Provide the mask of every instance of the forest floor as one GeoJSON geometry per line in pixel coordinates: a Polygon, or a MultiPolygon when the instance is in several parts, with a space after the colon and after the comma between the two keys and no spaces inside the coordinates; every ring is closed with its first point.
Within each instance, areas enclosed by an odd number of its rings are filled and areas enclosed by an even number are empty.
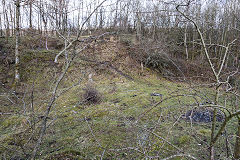
{"type": "MultiPolygon", "coordinates": [[[[47,125],[47,131],[39,150],[37,158],[42,159],[139,159],[146,158],[159,159],[182,153],[204,159],[208,157],[208,143],[211,131],[211,123],[188,121],[185,116],[188,111],[196,108],[196,104],[205,102],[213,98],[214,92],[211,88],[195,84],[169,81],[147,68],[142,68],[140,64],[130,57],[128,48],[117,39],[112,40],[105,40],[90,44],[87,50],[77,55],[58,89],[59,96],[53,106],[49,115],[47,125]],[[98,92],[99,100],[96,104],[84,103],[84,95],[88,89],[98,92]],[[92,80],[90,88],[88,74],[92,74],[92,80]]],[[[64,66],[64,55],[57,64],[53,63],[55,56],[60,50],[54,49],[48,50],[24,49],[21,56],[21,71],[22,81],[15,94],[10,84],[13,80],[14,66],[10,60],[0,66],[1,71],[0,78],[1,82],[0,93],[0,156],[7,159],[14,158],[28,157],[37,140],[41,119],[51,98],[53,87],[57,77],[62,73],[64,66]]],[[[217,145],[218,151],[216,155],[220,156],[225,149],[225,141],[221,140],[217,145]]]]}

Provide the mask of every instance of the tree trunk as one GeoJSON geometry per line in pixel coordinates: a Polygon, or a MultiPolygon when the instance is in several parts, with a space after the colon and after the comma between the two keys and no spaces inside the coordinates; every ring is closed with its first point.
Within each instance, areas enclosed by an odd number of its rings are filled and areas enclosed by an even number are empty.
{"type": "Polygon", "coordinates": [[[20,16],[20,0],[16,0],[16,4],[15,2],[16,8],[16,30],[15,28],[16,38],[15,53],[15,84],[18,84],[20,80],[19,67],[19,45],[20,29],[20,25],[19,27],[20,23],[19,24],[20,16]]]}
{"type": "Polygon", "coordinates": [[[6,33],[5,34],[8,42],[8,38],[10,35],[10,26],[8,18],[8,14],[6,13],[8,13],[6,9],[6,5],[5,0],[2,1],[3,8],[4,14],[5,12],[4,17],[4,23],[5,21],[4,25],[6,26],[4,26],[6,30],[6,33]]]}
{"type": "Polygon", "coordinates": [[[2,37],[3,36],[2,23],[2,18],[0,14],[0,36],[2,37]]]}
{"type": "Polygon", "coordinates": [[[238,119],[238,129],[236,135],[236,141],[234,151],[234,159],[240,159],[240,119],[238,119]]]}
{"type": "MultiPolygon", "coordinates": [[[[14,13],[13,13],[11,5],[10,6],[9,4],[8,9],[10,13],[10,22],[12,22],[12,25],[10,25],[11,27],[10,32],[10,36],[13,36],[15,34],[14,31],[15,27],[14,22],[14,13]]],[[[13,6],[13,8],[14,8],[14,7],[13,6]]]]}
{"type": "Polygon", "coordinates": [[[29,16],[29,27],[31,30],[33,26],[32,25],[32,0],[30,0],[29,5],[30,9],[29,16]]]}
{"type": "MultiPolygon", "coordinates": [[[[214,160],[214,154],[215,156],[214,149],[214,139],[216,127],[217,110],[216,107],[215,109],[214,107],[213,114],[212,125],[211,129],[211,133],[210,148],[210,159],[213,160],[214,160]]],[[[215,100],[214,104],[217,105],[218,105],[219,101],[220,85],[218,84],[217,88],[216,86],[215,100]]],[[[216,78],[217,83],[218,82],[218,78],[216,78]]]]}
{"type": "MultiPolygon", "coordinates": [[[[240,159],[240,120],[238,117],[238,129],[236,135],[236,140],[234,150],[234,159],[240,159]]],[[[239,102],[238,104],[239,100],[236,96],[236,103],[235,101],[236,109],[239,110],[239,102]]]]}
{"type": "Polygon", "coordinates": [[[185,25],[184,34],[184,46],[185,48],[186,60],[190,59],[189,58],[188,50],[187,39],[187,24],[185,25]]]}
{"type": "Polygon", "coordinates": [[[141,34],[142,30],[141,25],[141,19],[139,11],[137,14],[137,39],[140,40],[141,40],[142,35],[141,34]]]}

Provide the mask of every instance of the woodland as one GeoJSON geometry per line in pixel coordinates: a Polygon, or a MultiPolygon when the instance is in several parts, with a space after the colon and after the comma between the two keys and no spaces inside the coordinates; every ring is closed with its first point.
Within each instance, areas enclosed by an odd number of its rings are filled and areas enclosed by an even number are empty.
{"type": "Polygon", "coordinates": [[[212,160],[240,160],[240,4],[240,0],[0,0],[0,159],[7,160],[71,160],[94,159],[106,160],[111,159],[212,160]]]}

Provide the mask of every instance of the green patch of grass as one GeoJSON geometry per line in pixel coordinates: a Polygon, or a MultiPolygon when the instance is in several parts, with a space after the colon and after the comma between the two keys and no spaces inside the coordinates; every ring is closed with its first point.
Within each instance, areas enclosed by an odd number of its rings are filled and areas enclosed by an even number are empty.
{"type": "Polygon", "coordinates": [[[84,159],[85,155],[84,157],[84,154],[79,151],[72,149],[67,149],[65,150],[56,152],[53,154],[51,154],[44,159],[47,160],[52,160],[67,159],[72,159],[79,160],[84,159]]]}
{"type": "Polygon", "coordinates": [[[9,127],[13,128],[19,126],[25,118],[23,116],[15,115],[14,116],[10,116],[3,121],[1,123],[1,130],[3,130],[7,128],[11,128],[9,127]]]}
{"type": "MultiPolygon", "coordinates": [[[[103,102],[96,105],[84,105],[73,108],[78,101],[81,101],[81,97],[82,91],[81,87],[75,87],[62,96],[57,100],[57,104],[52,113],[55,113],[60,117],[55,124],[56,130],[58,130],[60,139],[56,142],[61,143],[65,142],[64,145],[70,147],[77,139],[83,135],[87,136],[88,145],[86,146],[91,148],[93,144],[97,145],[97,139],[102,146],[111,148],[118,146],[123,146],[127,143],[125,138],[129,134],[124,119],[130,117],[135,120],[142,113],[147,110],[155,103],[161,100],[161,97],[151,97],[151,93],[161,93],[164,97],[168,96],[169,90],[175,91],[176,88],[181,89],[181,84],[175,85],[165,80],[161,80],[152,78],[150,81],[144,80],[145,83],[140,82],[128,81],[122,83],[118,83],[118,79],[114,79],[116,86],[116,91],[113,93],[109,93],[111,89],[107,80],[96,82],[96,87],[103,95],[103,102]],[[91,135],[91,129],[95,137],[91,135]],[[85,118],[90,119],[88,123],[85,118]]],[[[158,107],[155,108],[152,112],[147,114],[143,121],[155,120],[161,113],[166,115],[175,111],[178,112],[175,106],[179,103],[176,103],[177,99],[173,99],[164,103],[158,107]],[[173,107],[163,111],[160,109],[168,106],[173,106],[173,107]]],[[[180,136],[178,140],[178,144],[185,144],[189,142],[189,135],[184,136],[180,136]]],[[[186,97],[183,101],[193,102],[192,98],[186,97]]],[[[135,140],[132,139],[130,144],[134,144],[135,140]]],[[[169,125],[166,122],[164,126],[169,125]]]]}
{"type": "Polygon", "coordinates": [[[53,50],[46,50],[42,49],[44,50],[24,50],[23,54],[21,56],[21,62],[23,63],[27,63],[33,60],[44,61],[51,61],[49,60],[53,61],[53,59],[55,56],[57,51],[53,50]]]}
{"type": "MultiPolygon", "coordinates": [[[[135,80],[130,81],[120,77],[112,78],[101,76],[95,78],[94,84],[96,88],[102,96],[102,101],[98,104],[92,105],[83,104],[76,106],[79,102],[83,101],[83,96],[86,80],[83,80],[79,85],[67,90],[66,89],[76,83],[81,75],[79,70],[74,67],[70,67],[69,72],[60,84],[57,94],[64,92],[56,101],[52,108],[49,116],[47,132],[40,149],[41,156],[38,158],[53,159],[69,158],[72,159],[95,159],[100,158],[104,150],[106,150],[106,157],[113,158],[127,158],[131,157],[137,159],[145,156],[133,149],[118,151],[112,150],[130,147],[136,147],[145,149],[149,147],[149,155],[155,155],[160,149],[166,153],[161,158],[174,154],[175,149],[164,141],[148,133],[148,137],[145,144],[151,144],[151,146],[139,146],[139,135],[144,133],[141,127],[145,127],[157,134],[177,146],[196,153],[192,148],[196,148],[198,143],[196,139],[192,138],[193,133],[202,138],[209,138],[210,134],[209,130],[209,126],[204,127],[198,124],[191,124],[180,117],[188,110],[192,109],[191,104],[201,100],[201,97],[185,96],[171,98],[168,97],[179,95],[194,95],[196,92],[202,96],[206,95],[209,96],[214,92],[211,89],[201,88],[194,90],[189,89],[187,84],[171,82],[152,74],[145,77],[137,76],[133,76],[135,80]],[[163,102],[153,108],[154,104],[166,98],[170,98],[163,102]],[[162,96],[151,96],[152,93],[162,94],[162,96]],[[192,126],[196,131],[192,132],[192,126]]],[[[32,65],[26,71],[29,77],[28,82],[34,82],[35,86],[34,101],[35,112],[40,115],[45,111],[46,107],[50,100],[55,79],[61,70],[52,72],[50,67],[44,68],[47,63],[39,65],[32,65]]],[[[1,123],[1,128],[0,132],[5,137],[0,140],[8,142],[13,140],[13,136],[6,138],[13,131],[12,128],[19,131],[22,127],[21,122],[25,118],[13,116],[10,116],[1,123]]],[[[28,63],[32,64],[33,59],[38,59],[42,62],[51,60],[55,55],[48,51],[35,52],[29,51],[22,58],[28,63]]],[[[24,126],[24,129],[29,129],[29,126],[24,126]]],[[[24,140],[30,138],[26,136],[24,140]]]]}

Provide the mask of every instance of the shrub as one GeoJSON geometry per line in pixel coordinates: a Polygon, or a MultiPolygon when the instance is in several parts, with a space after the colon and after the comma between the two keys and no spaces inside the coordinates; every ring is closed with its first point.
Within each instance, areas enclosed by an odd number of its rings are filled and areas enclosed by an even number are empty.
{"type": "Polygon", "coordinates": [[[141,44],[135,45],[132,48],[131,46],[130,53],[129,51],[130,56],[138,62],[142,63],[147,67],[155,70],[161,73],[162,75],[167,76],[179,76],[183,74],[179,73],[179,69],[175,62],[171,57],[170,59],[169,49],[166,47],[167,45],[160,42],[155,42],[148,40],[150,41],[142,41],[141,44]]]}
{"type": "Polygon", "coordinates": [[[96,88],[91,85],[87,85],[85,89],[84,87],[83,102],[86,104],[95,104],[100,103],[102,98],[101,95],[96,88]]]}

